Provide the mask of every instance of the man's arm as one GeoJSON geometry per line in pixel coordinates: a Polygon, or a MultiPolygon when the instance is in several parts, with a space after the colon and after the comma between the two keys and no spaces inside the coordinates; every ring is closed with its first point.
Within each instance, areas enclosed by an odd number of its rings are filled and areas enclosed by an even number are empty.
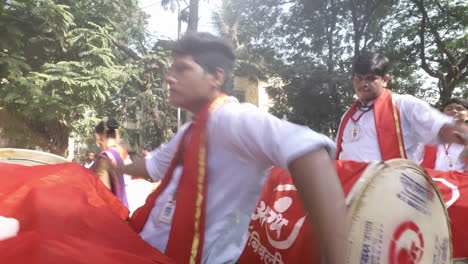
{"type": "Polygon", "coordinates": [[[320,242],[322,255],[325,263],[330,264],[341,264],[346,263],[346,259],[348,255],[347,238],[346,210],[344,194],[339,180],[331,160],[326,150],[322,148],[304,155],[291,162],[289,168],[295,185],[296,185],[302,201],[311,218],[315,232],[318,236],[320,242]]]}
{"type": "Polygon", "coordinates": [[[442,126],[439,132],[439,137],[443,143],[444,142],[455,143],[464,145],[468,145],[468,129],[465,124],[460,124],[456,123],[458,124],[446,124],[442,126]]]}
{"type": "Polygon", "coordinates": [[[151,178],[146,168],[146,159],[138,157],[136,158],[135,158],[132,164],[127,165],[122,168],[120,172],[126,174],[139,177],[143,177],[146,179],[151,180],[151,178]]]}

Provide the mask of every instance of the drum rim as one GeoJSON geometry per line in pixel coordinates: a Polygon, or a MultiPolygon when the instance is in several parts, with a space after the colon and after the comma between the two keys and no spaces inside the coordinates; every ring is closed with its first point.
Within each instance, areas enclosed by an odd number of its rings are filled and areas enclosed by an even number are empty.
{"type": "MultiPolygon", "coordinates": [[[[9,164],[8,160],[19,160],[17,161],[23,160],[27,161],[41,163],[37,165],[57,164],[64,163],[68,163],[69,161],[63,157],[53,154],[45,152],[34,150],[15,148],[0,148],[0,163],[5,161],[9,164]]],[[[31,166],[36,166],[35,164],[31,166]]],[[[19,163],[14,163],[17,164],[19,163]]],[[[21,165],[23,164],[18,164],[21,165]]]]}
{"type": "MultiPolygon", "coordinates": [[[[358,207],[361,203],[364,195],[364,191],[368,189],[373,178],[380,173],[385,169],[398,166],[401,167],[405,166],[410,167],[417,170],[422,173],[426,179],[430,184],[434,190],[438,199],[442,204],[443,211],[447,222],[449,241],[449,259],[452,263],[453,257],[453,253],[452,238],[450,222],[450,217],[449,219],[447,208],[438,187],[432,179],[426,172],[424,168],[417,164],[409,160],[405,159],[391,159],[393,160],[371,162],[362,174],[360,178],[364,178],[360,184],[361,188],[358,190],[354,190],[354,185],[352,189],[353,193],[350,192],[348,195],[354,195],[356,196],[350,199],[351,203],[348,208],[347,217],[348,229],[350,233],[353,221],[353,215],[357,210],[358,207]]],[[[350,242],[351,242],[351,238],[349,233],[348,237],[350,242]]],[[[348,257],[351,257],[350,253],[348,257]]],[[[347,243],[350,245],[351,243],[347,243]]]]}
{"type": "Polygon", "coordinates": [[[389,166],[385,163],[383,162],[373,161],[375,162],[370,162],[364,171],[359,178],[352,187],[347,196],[346,197],[345,202],[348,209],[349,211],[351,208],[351,206],[355,200],[358,196],[362,187],[368,184],[368,182],[372,177],[374,175],[378,172],[382,170],[387,166],[389,166]]]}

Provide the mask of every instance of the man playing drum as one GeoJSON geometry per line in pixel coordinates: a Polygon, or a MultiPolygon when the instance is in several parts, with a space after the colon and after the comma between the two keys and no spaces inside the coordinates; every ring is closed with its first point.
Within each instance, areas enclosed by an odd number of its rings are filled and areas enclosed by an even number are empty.
{"type": "Polygon", "coordinates": [[[180,263],[236,263],[245,245],[250,217],[259,198],[266,175],[265,170],[272,166],[278,166],[290,171],[301,195],[304,206],[310,213],[322,247],[322,253],[328,263],[340,264],[345,263],[346,249],[345,209],[343,193],[329,156],[335,147],[328,138],[305,127],[280,120],[251,105],[238,103],[236,99],[223,94],[222,88],[232,70],[235,57],[232,47],[224,40],[206,33],[187,34],[173,48],[174,61],[166,78],[169,89],[169,101],[174,106],[186,109],[194,115],[194,121],[182,127],[170,142],[153,153],[151,158],[128,166],[124,170],[127,174],[150,177],[156,181],[162,179],[161,185],[147,200],[146,205],[136,211],[130,220],[130,225],[149,243],[180,263]]]}
{"type": "Polygon", "coordinates": [[[462,125],[455,123],[452,118],[444,115],[430,106],[425,102],[410,95],[401,95],[393,94],[385,87],[390,79],[388,74],[389,64],[388,58],[381,54],[369,52],[364,52],[356,58],[353,66],[354,76],[354,88],[358,99],[343,116],[337,138],[337,149],[336,158],[340,160],[371,161],[378,161],[396,158],[406,158],[413,161],[417,161],[416,152],[419,143],[435,145],[441,143],[456,143],[464,145],[468,144],[468,131],[464,129],[462,125]]]}

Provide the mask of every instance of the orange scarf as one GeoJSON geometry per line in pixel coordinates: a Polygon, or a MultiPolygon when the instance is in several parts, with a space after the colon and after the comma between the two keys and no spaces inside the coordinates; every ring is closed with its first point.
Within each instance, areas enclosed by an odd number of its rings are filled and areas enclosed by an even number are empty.
{"type": "Polygon", "coordinates": [[[130,225],[136,232],[141,232],[158,197],[169,184],[172,178],[174,170],[181,161],[183,165],[183,172],[177,190],[177,203],[172,221],[171,229],[168,243],[165,254],[173,259],[178,263],[201,263],[202,252],[203,248],[205,225],[205,207],[208,183],[207,164],[207,152],[206,127],[209,115],[212,111],[225,102],[228,97],[224,93],[210,102],[205,107],[199,114],[196,120],[187,130],[180,142],[178,148],[164,177],[159,188],[152,193],[147,199],[145,205],[135,211],[130,220],[130,225]],[[188,141],[188,145],[184,143],[188,141]]]}
{"type": "MultiPolygon", "coordinates": [[[[407,155],[406,154],[402,132],[400,114],[392,97],[391,93],[388,89],[384,89],[380,95],[375,99],[373,107],[374,109],[374,114],[375,124],[380,150],[383,161],[396,158],[402,158],[406,159],[407,155]]],[[[346,113],[340,125],[338,136],[336,157],[337,161],[342,150],[343,132],[349,120],[357,111],[359,101],[356,101],[346,113]]]]}

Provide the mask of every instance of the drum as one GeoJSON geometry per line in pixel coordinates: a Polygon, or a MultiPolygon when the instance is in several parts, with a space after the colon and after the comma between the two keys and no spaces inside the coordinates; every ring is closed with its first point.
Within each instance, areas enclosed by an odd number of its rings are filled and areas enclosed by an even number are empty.
{"type": "Polygon", "coordinates": [[[44,152],[32,150],[23,149],[7,148],[0,148],[0,162],[17,164],[31,166],[38,165],[53,164],[66,163],[70,161],[60,156],[44,152]]]}
{"type": "Polygon", "coordinates": [[[442,198],[436,186],[423,169],[411,161],[400,159],[384,162],[375,162],[370,164],[348,194],[346,203],[349,207],[348,219],[350,224],[349,249],[350,254],[347,263],[352,264],[358,263],[363,264],[380,263],[397,264],[436,263],[451,264],[452,252],[450,228],[446,209],[442,198]]]}

